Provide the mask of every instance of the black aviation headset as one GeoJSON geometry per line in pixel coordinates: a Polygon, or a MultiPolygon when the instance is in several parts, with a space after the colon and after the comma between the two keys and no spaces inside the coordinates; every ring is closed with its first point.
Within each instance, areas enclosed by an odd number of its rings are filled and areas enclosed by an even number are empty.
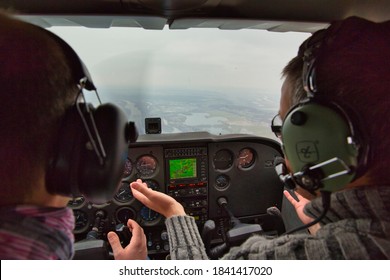
{"type": "Polygon", "coordinates": [[[76,53],[64,40],[52,33],[42,28],[38,27],[56,41],[61,48],[71,68],[73,79],[79,90],[75,104],[68,109],[63,118],[52,157],[47,168],[46,177],[47,190],[51,193],[74,197],[83,196],[88,200],[94,203],[103,203],[112,199],[118,188],[123,172],[125,163],[128,153],[128,143],[137,139],[137,133],[133,122],[128,122],[125,113],[116,105],[107,103],[102,105],[87,68],[76,53]],[[101,104],[95,109],[91,104],[84,101],[83,89],[95,92],[101,104]]]}
{"type": "Polygon", "coordinates": [[[303,44],[303,71],[302,75],[304,87],[307,94],[307,98],[289,110],[283,122],[281,130],[283,138],[283,150],[289,162],[291,170],[290,178],[300,186],[312,193],[317,190],[328,192],[334,192],[339,190],[362,174],[367,160],[368,148],[357,125],[357,120],[352,111],[328,99],[327,92],[318,92],[316,81],[316,70],[318,54],[326,52],[326,45],[324,38],[328,30],[321,30],[316,33],[303,44]]]}

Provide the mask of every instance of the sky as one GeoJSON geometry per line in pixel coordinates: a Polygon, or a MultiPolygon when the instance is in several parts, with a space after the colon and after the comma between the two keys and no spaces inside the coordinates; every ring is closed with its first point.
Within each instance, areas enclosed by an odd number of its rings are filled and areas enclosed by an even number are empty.
{"type": "Polygon", "coordinates": [[[206,90],[224,93],[238,89],[248,94],[269,93],[279,94],[282,82],[280,73],[284,66],[296,53],[300,44],[308,37],[308,33],[289,32],[285,33],[272,32],[261,30],[236,30],[232,31],[213,29],[163,30],[145,30],[141,28],[132,28],[114,27],[107,29],[94,29],[82,27],[53,27],[48,29],[59,35],[73,47],[87,66],[97,87],[136,88],[142,88],[151,92],[157,92],[161,88],[206,90]]]}

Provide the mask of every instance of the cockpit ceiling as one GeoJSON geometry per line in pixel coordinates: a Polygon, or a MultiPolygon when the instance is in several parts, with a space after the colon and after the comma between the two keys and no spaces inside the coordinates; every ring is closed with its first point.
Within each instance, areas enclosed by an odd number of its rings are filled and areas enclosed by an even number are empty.
{"type": "Polygon", "coordinates": [[[164,28],[167,23],[167,19],[162,17],[154,16],[104,16],[96,15],[98,16],[88,15],[19,15],[18,17],[26,21],[40,26],[46,28],[54,26],[82,26],[92,28],[99,28],[122,27],[140,27],[146,29],[153,29],[160,30],[164,28]]]}
{"type": "Polygon", "coordinates": [[[326,27],[329,22],[355,15],[375,21],[390,20],[390,0],[347,0],[343,1],[337,0],[282,0],[82,0],[37,0],[33,1],[15,0],[0,1],[0,7],[18,14],[25,20],[44,27],[59,26],[82,26],[94,28],[125,27],[138,27],[146,29],[162,29],[168,25],[170,29],[207,28],[232,29],[259,29],[280,32],[292,31],[305,32],[311,32],[326,27]]]}
{"type": "MultiPolygon", "coordinates": [[[[20,15],[19,17],[26,21],[40,26],[46,28],[54,26],[81,26],[93,28],[128,27],[138,27],[146,29],[162,30],[168,23],[166,18],[154,16],[80,16],[58,15],[53,16],[41,15],[20,15]]],[[[324,28],[329,25],[327,23],[309,22],[293,22],[271,21],[239,19],[233,19],[197,18],[183,18],[172,21],[168,28],[172,29],[205,28],[216,28],[224,30],[256,29],[280,32],[294,31],[299,32],[313,32],[319,29],[324,28]]]]}
{"type": "Polygon", "coordinates": [[[300,32],[313,32],[319,29],[327,27],[329,25],[326,23],[310,22],[292,22],[274,21],[270,21],[251,19],[229,19],[201,18],[186,18],[182,19],[178,19],[172,22],[169,29],[205,28],[216,28],[224,30],[254,29],[266,30],[270,31],[281,32],[293,31],[300,32]]]}

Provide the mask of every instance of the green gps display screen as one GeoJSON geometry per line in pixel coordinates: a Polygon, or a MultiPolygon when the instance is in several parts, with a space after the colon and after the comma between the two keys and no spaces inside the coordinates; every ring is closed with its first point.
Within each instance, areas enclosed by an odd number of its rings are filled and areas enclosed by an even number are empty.
{"type": "Polygon", "coordinates": [[[196,158],[185,158],[181,159],[175,159],[169,160],[169,171],[170,179],[176,179],[195,178],[197,175],[196,162],[196,158]]]}

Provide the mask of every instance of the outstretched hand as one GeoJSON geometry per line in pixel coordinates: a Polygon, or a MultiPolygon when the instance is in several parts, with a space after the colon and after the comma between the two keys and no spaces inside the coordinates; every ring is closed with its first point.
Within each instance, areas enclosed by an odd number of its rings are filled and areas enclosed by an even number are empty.
{"type": "Polygon", "coordinates": [[[118,235],[114,232],[109,232],[107,235],[108,240],[112,248],[115,260],[145,260],[147,257],[147,252],[146,237],[142,228],[138,223],[133,220],[129,219],[127,223],[128,228],[132,233],[132,237],[129,244],[124,248],[122,246],[119,239],[118,235]]]}
{"type": "Polygon", "coordinates": [[[286,190],[285,189],[284,194],[287,199],[293,206],[300,220],[305,224],[307,224],[313,221],[314,219],[306,215],[303,210],[304,210],[305,205],[311,201],[307,199],[300,195],[298,192],[294,191],[294,192],[298,199],[298,201],[286,190]]]}
{"type": "Polygon", "coordinates": [[[178,215],[186,215],[183,206],[173,198],[161,192],[156,191],[148,188],[147,184],[142,182],[139,178],[137,181],[131,183],[130,185],[134,197],[147,207],[161,214],[167,218],[178,215]]]}

